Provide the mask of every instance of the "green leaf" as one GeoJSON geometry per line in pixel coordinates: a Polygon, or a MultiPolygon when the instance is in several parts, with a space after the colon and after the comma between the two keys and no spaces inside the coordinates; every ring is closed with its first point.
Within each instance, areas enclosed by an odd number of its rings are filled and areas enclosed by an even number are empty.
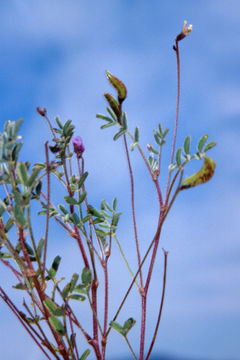
{"type": "Polygon", "coordinates": [[[185,139],[184,144],[184,148],[185,154],[189,155],[190,153],[190,147],[191,137],[189,136],[188,135],[185,139]]]}
{"type": "Polygon", "coordinates": [[[70,290],[71,286],[69,282],[63,289],[62,291],[62,295],[63,299],[66,299],[69,293],[70,293],[70,290]]]}
{"type": "Polygon", "coordinates": [[[78,188],[81,188],[85,181],[88,175],[88,172],[84,172],[80,179],[79,178],[78,184],[78,188]]]}
{"type": "Polygon", "coordinates": [[[118,118],[117,117],[110,107],[108,107],[106,108],[108,112],[112,118],[115,123],[118,123],[118,118]]]}
{"type": "Polygon", "coordinates": [[[44,238],[40,238],[40,239],[37,246],[37,253],[39,258],[41,258],[42,254],[42,252],[44,245],[45,240],[44,238]]]}
{"type": "Polygon", "coordinates": [[[127,130],[127,126],[128,128],[127,123],[127,117],[125,111],[122,116],[122,126],[124,130],[127,130]]]}
{"type": "Polygon", "coordinates": [[[20,127],[23,122],[23,120],[24,119],[20,118],[15,122],[15,128],[14,126],[15,134],[13,135],[17,136],[18,132],[20,127]]]}
{"type": "Polygon", "coordinates": [[[12,218],[9,218],[6,223],[4,229],[5,233],[9,233],[8,232],[12,227],[14,223],[12,218]]]}
{"type": "Polygon", "coordinates": [[[81,204],[85,199],[87,194],[85,193],[87,192],[83,192],[79,197],[78,204],[81,204]]]}
{"type": "Polygon", "coordinates": [[[205,183],[211,179],[213,177],[215,169],[216,164],[215,163],[212,159],[206,156],[204,156],[204,163],[201,169],[197,172],[191,176],[185,179],[182,184],[181,189],[180,187],[181,190],[186,189],[205,183]]]}
{"type": "Polygon", "coordinates": [[[49,280],[55,277],[56,273],[56,271],[52,268],[51,267],[48,271],[48,277],[47,275],[46,279],[49,280]]]}
{"type": "Polygon", "coordinates": [[[64,335],[65,334],[65,330],[64,327],[59,319],[53,315],[51,315],[48,319],[53,329],[61,335],[64,335]]]}
{"type": "Polygon", "coordinates": [[[72,213],[69,217],[70,220],[72,221],[74,225],[78,226],[80,224],[80,220],[77,214],[76,213],[72,213]]]}
{"type": "Polygon", "coordinates": [[[181,156],[182,148],[179,148],[176,153],[176,162],[178,167],[182,166],[181,165],[181,156]]]}
{"type": "Polygon", "coordinates": [[[154,135],[154,138],[156,142],[160,147],[161,145],[161,143],[159,138],[156,132],[154,135]]]}
{"type": "Polygon", "coordinates": [[[105,124],[100,127],[100,129],[104,129],[115,125],[118,123],[116,122],[110,122],[112,123],[105,124]]]}
{"type": "Polygon", "coordinates": [[[2,259],[6,259],[13,258],[11,257],[13,256],[8,253],[4,252],[0,252],[0,258],[2,259]]]}
{"type": "Polygon", "coordinates": [[[42,182],[40,181],[39,181],[35,189],[37,197],[38,196],[40,196],[42,186],[42,182]]]}
{"type": "Polygon", "coordinates": [[[90,287],[90,286],[92,282],[92,277],[91,270],[87,268],[84,268],[81,275],[82,282],[83,284],[86,288],[90,287]]]}
{"type": "Polygon", "coordinates": [[[86,299],[83,295],[73,294],[68,298],[79,301],[84,301],[86,299]]]}
{"type": "Polygon", "coordinates": [[[74,349],[75,345],[75,341],[74,340],[76,336],[75,334],[71,334],[69,340],[72,348],[74,349]]]}
{"type": "Polygon", "coordinates": [[[104,199],[103,201],[102,199],[101,204],[103,206],[103,210],[105,207],[108,211],[112,212],[113,211],[109,205],[104,199]]]}
{"type": "Polygon", "coordinates": [[[25,246],[27,251],[29,255],[34,255],[34,254],[33,250],[29,244],[28,245],[26,241],[25,243],[25,246]]]}
{"type": "Polygon", "coordinates": [[[114,198],[113,203],[113,209],[115,212],[117,205],[117,198],[114,198]]]}
{"type": "Polygon", "coordinates": [[[22,162],[18,162],[17,165],[17,173],[20,181],[24,186],[28,186],[28,176],[27,169],[25,165],[26,164],[22,162]]]}
{"type": "Polygon", "coordinates": [[[5,207],[4,207],[0,205],[0,218],[2,216],[5,211],[5,207]]]}
{"type": "Polygon", "coordinates": [[[208,143],[204,149],[204,153],[205,152],[209,150],[215,146],[216,146],[216,142],[212,141],[213,142],[208,143]]]}
{"type": "Polygon", "coordinates": [[[71,135],[73,128],[72,130],[71,120],[69,120],[64,124],[63,129],[63,134],[65,138],[71,135]]]}
{"type": "Polygon", "coordinates": [[[66,208],[61,204],[59,204],[58,207],[63,214],[66,215],[68,214],[68,212],[66,208]]]}
{"type": "Polygon", "coordinates": [[[61,259],[61,257],[60,256],[56,256],[54,259],[51,267],[57,272],[57,270],[58,270],[61,259]]]}
{"type": "Polygon", "coordinates": [[[98,218],[103,218],[101,214],[99,214],[101,213],[97,211],[93,206],[89,205],[88,204],[88,209],[91,215],[92,215],[98,218]]]}
{"type": "Polygon", "coordinates": [[[32,173],[29,178],[28,180],[28,184],[26,184],[30,187],[32,187],[34,183],[37,178],[38,175],[41,170],[41,168],[39,168],[35,167],[34,169],[33,167],[32,173]]]}
{"type": "Polygon", "coordinates": [[[204,145],[206,142],[208,138],[208,134],[206,134],[202,136],[198,143],[198,146],[197,147],[199,152],[201,153],[204,145]]]}
{"type": "Polygon", "coordinates": [[[122,333],[123,337],[124,336],[128,335],[127,334],[135,324],[137,322],[132,318],[130,318],[126,321],[125,322],[123,326],[122,333]]]}
{"type": "Polygon", "coordinates": [[[88,293],[86,290],[84,285],[82,284],[77,285],[74,289],[73,292],[76,292],[82,294],[87,295],[88,293]]]}
{"type": "Polygon", "coordinates": [[[21,226],[25,227],[26,223],[26,219],[25,218],[24,213],[21,207],[17,205],[15,205],[14,210],[14,215],[16,220],[21,226]]]}
{"type": "Polygon", "coordinates": [[[110,224],[116,228],[118,224],[121,213],[117,213],[115,214],[114,214],[112,218],[112,223],[110,224]]]}
{"type": "Polygon", "coordinates": [[[19,283],[14,286],[11,286],[15,289],[20,290],[25,290],[26,288],[23,284],[19,283]]]}
{"type": "Polygon", "coordinates": [[[114,121],[110,118],[102,114],[96,114],[96,117],[103,120],[110,122],[114,121]]]}
{"type": "Polygon", "coordinates": [[[75,287],[79,277],[80,276],[76,273],[75,272],[72,276],[72,278],[70,282],[70,292],[73,292],[73,290],[75,287]]]}
{"type": "Polygon", "coordinates": [[[44,301],[44,304],[52,315],[59,316],[63,316],[64,312],[64,309],[56,305],[50,298],[46,298],[44,301]]]}
{"type": "Polygon", "coordinates": [[[159,155],[159,152],[154,149],[152,145],[149,146],[149,151],[157,155],[159,155]]]}
{"type": "Polygon", "coordinates": [[[74,205],[78,205],[78,202],[73,198],[69,196],[65,196],[64,199],[68,204],[74,205]]]}
{"type": "Polygon", "coordinates": [[[114,142],[115,141],[126,132],[126,129],[122,129],[116,133],[113,138],[114,142]]]}
{"type": "Polygon", "coordinates": [[[109,325],[115,330],[121,334],[122,335],[123,328],[119,323],[115,321],[111,321],[109,325]]]}
{"type": "Polygon", "coordinates": [[[91,219],[91,215],[89,214],[87,214],[82,220],[82,222],[83,224],[91,219]]]}
{"type": "Polygon", "coordinates": [[[50,269],[49,269],[47,278],[48,280],[54,278],[59,267],[60,261],[61,261],[61,257],[60,256],[56,256],[54,260],[50,269]]]}
{"type": "Polygon", "coordinates": [[[136,126],[134,135],[134,139],[137,144],[139,141],[139,128],[140,127],[136,126]]]}
{"type": "Polygon", "coordinates": [[[90,354],[90,350],[88,349],[85,351],[84,352],[79,359],[80,360],[85,360],[88,356],[90,354]]]}
{"type": "Polygon", "coordinates": [[[167,127],[166,130],[163,132],[162,137],[163,138],[165,138],[167,134],[169,131],[169,129],[167,127]]]}
{"type": "Polygon", "coordinates": [[[57,117],[56,115],[55,120],[57,124],[60,129],[63,129],[63,125],[60,120],[58,116],[57,117]]]}
{"type": "Polygon", "coordinates": [[[23,142],[18,142],[20,143],[17,143],[14,147],[12,151],[12,160],[16,162],[18,158],[20,151],[23,145],[23,142]]]}
{"type": "Polygon", "coordinates": [[[158,128],[159,128],[159,132],[162,138],[163,133],[163,129],[161,123],[159,123],[158,128]]]}

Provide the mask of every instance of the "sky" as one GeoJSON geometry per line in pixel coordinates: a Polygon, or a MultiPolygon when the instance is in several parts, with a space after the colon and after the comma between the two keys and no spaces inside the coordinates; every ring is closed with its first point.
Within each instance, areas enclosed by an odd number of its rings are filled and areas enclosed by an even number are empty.
{"type": "MultiPolygon", "coordinates": [[[[85,146],[85,162],[89,175],[86,185],[91,203],[98,207],[103,197],[110,202],[117,195],[120,209],[123,213],[119,231],[119,238],[129,260],[136,267],[136,256],[131,220],[129,179],[122,141],[112,142],[114,132],[110,129],[103,131],[99,129],[102,124],[94,115],[105,112],[104,92],[112,91],[103,72],[107,69],[124,81],[129,92],[124,105],[131,131],[138,125],[140,129],[140,143],[146,153],[146,144],[153,143],[153,130],[160,122],[170,129],[167,140],[171,143],[174,122],[176,98],[176,59],[172,47],[185,19],[193,26],[193,33],[180,44],[181,71],[181,99],[177,147],[181,147],[187,134],[192,136],[192,148],[196,147],[198,139],[205,133],[218,144],[209,154],[217,163],[215,176],[209,183],[181,193],[178,197],[164,226],[160,246],[169,251],[166,297],[163,315],[155,349],[155,353],[165,353],[191,359],[240,360],[240,269],[239,190],[240,82],[240,2],[236,0],[185,0],[181,1],[133,0],[95,1],[71,0],[29,1],[0,1],[0,101],[1,129],[6,120],[25,119],[21,130],[24,140],[22,158],[33,163],[44,160],[44,142],[51,139],[48,128],[36,111],[37,106],[46,107],[51,121],[58,114],[63,121],[71,118],[76,127],[76,135],[82,136],[85,146]]],[[[137,214],[142,254],[154,233],[158,211],[155,191],[141,159],[136,152],[131,154],[135,174],[137,214]]],[[[5,304],[0,303],[1,355],[6,359],[41,360],[42,356],[35,345],[10,313],[5,304]]],[[[57,248],[64,257],[61,273],[67,272],[69,277],[75,271],[79,271],[79,258],[73,244],[53,226],[50,232],[52,240],[48,256],[53,257],[57,248]]],[[[119,254],[115,248],[111,261],[110,308],[113,313],[130,280],[119,254]]],[[[154,300],[160,297],[162,278],[163,256],[160,249],[154,274],[149,303],[147,337],[152,335],[157,308],[154,300]]],[[[127,301],[127,307],[119,317],[120,322],[131,316],[137,320],[135,337],[133,329],[129,337],[134,347],[138,348],[139,309],[136,305],[137,291],[127,301]]],[[[112,332],[107,358],[125,356],[128,350],[122,339],[112,332]]],[[[161,185],[163,188],[169,162],[169,148],[167,144],[163,154],[161,185]]],[[[1,282],[12,296],[19,298],[9,285],[11,277],[2,266],[1,282]]],[[[185,170],[185,177],[202,165],[196,161],[185,170]]],[[[57,199],[59,195],[53,188],[53,194],[57,199]]],[[[85,311],[80,315],[87,321],[85,311]]],[[[41,232],[41,226],[37,225],[37,231],[41,232]]]]}

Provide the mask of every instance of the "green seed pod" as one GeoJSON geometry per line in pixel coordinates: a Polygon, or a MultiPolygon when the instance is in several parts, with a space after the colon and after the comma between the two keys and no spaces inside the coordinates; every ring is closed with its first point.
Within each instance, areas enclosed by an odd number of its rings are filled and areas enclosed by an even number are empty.
{"type": "Polygon", "coordinates": [[[118,99],[121,104],[125,99],[127,96],[127,91],[126,87],[123,82],[113,75],[108,71],[106,71],[106,74],[108,79],[111,84],[117,91],[118,95],[118,99]]]}
{"type": "Polygon", "coordinates": [[[119,119],[121,115],[120,105],[116,99],[110,94],[108,93],[104,93],[104,96],[109,104],[114,113],[117,117],[119,119]]]}
{"type": "Polygon", "coordinates": [[[204,163],[201,169],[197,172],[184,180],[180,189],[181,190],[189,188],[205,183],[211,179],[213,177],[216,165],[216,164],[212,159],[207,156],[204,156],[204,163]]]}

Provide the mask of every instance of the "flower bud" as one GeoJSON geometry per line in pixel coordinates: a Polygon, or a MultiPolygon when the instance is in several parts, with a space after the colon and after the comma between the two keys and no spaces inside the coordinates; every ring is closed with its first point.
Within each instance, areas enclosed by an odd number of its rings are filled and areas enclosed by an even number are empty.
{"type": "Polygon", "coordinates": [[[182,31],[176,38],[176,41],[180,41],[181,40],[191,33],[192,31],[192,27],[191,23],[187,28],[187,22],[188,21],[184,20],[182,31]]]}
{"type": "Polygon", "coordinates": [[[40,115],[44,117],[45,116],[47,112],[46,108],[43,108],[37,107],[36,110],[40,115]]]}
{"type": "Polygon", "coordinates": [[[74,148],[74,152],[75,152],[78,158],[81,158],[83,151],[84,153],[85,148],[82,141],[81,137],[78,136],[72,139],[72,143],[74,148]]]}

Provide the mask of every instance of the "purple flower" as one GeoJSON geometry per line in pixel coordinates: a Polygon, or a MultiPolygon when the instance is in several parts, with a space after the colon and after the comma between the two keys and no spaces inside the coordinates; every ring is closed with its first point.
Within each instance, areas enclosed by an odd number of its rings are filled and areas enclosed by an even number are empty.
{"type": "Polygon", "coordinates": [[[74,148],[74,152],[75,152],[78,158],[81,158],[83,151],[84,153],[85,148],[82,141],[81,137],[78,136],[72,139],[72,143],[74,148]]]}

